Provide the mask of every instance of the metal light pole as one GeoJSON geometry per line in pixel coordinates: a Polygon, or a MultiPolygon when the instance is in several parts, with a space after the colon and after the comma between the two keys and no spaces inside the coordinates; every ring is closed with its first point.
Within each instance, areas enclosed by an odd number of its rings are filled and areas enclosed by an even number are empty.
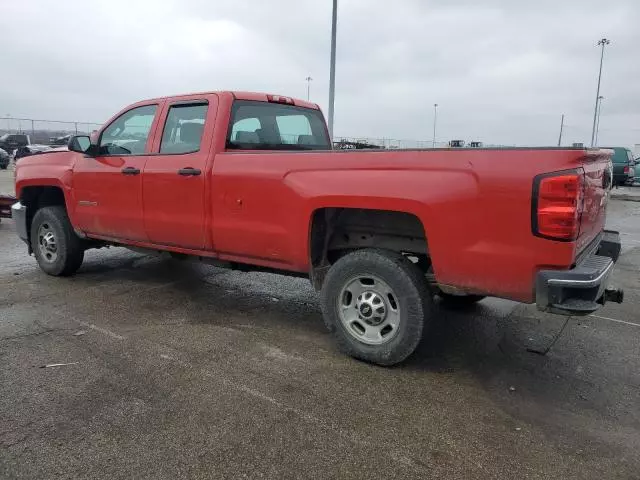
{"type": "Polygon", "coordinates": [[[333,140],[334,109],[335,89],[335,72],[336,50],[337,11],[337,0],[333,0],[332,22],[331,43],[330,70],[329,95],[328,120],[328,127],[331,140],[333,140]]]}
{"type": "Polygon", "coordinates": [[[594,113],[592,132],[591,143],[591,147],[595,146],[594,145],[596,128],[598,106],[600,94],[600,90],[602,71],[604,51],[605,45],[610,44],[610,40],[603,38],[598,41],[597,45],[601,47],[601,56],[600,63],[598,80],[596,98],[594,113]]]}
{"type": "Polygon", "coordinates": [[[603,95],[598,97],[597,106],[597,119],[596,124],[595,139],[595,143],[596,147],[598,145],[599,127],[600,118],[602,105],[602,100],[604,99],[603,95]]]}
{"type": "Polygon", "coordinates": [[[561,121],[559,137],[558,142],[558,147],[562,146],[561,145],[563,132],[564,124],[564,120],[565,116],[566,115],[562,114],[561,121]]]}
{"type": "Polygon", "coordinates": [[[434,105],[434,110],[433,129],[433,133],[432,148],[435,148],[436,142],[436,135],[437,115],[437,109],[438,105],[436,102],[434,105]]]}
{"type": "Polygon", "coordinates": [[[310,98],[310,84],[313,79],[309,76],[308,75],[305,79],[307,82],[307,99],[309,102],[310,98]]]}

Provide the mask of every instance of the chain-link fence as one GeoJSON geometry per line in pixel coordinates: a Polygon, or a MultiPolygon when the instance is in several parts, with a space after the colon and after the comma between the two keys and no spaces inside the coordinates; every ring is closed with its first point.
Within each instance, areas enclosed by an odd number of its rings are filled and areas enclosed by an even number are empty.
{"type": "Polygon", "coordinates": [[[49,144],[54,143],[56,139],[69,135],[82,134],[90,134],[91,132],[100,128],[102,124],[93,122],[78,122],[24,118],[8,117],[0,117],[0,135],[11,133],[13,134],[20,133],[29,135],[32,144],[49,144]]]}
{"type": "MultiPolygon", "coordinates": [[[[66,135],[89,134],[100,128],[103,124],[92,122],[48,120],[4,116],[0,118],[0,135],[7,133],[21,133],[29,135],[32,144],[55,144],[56,140],[63,141],[66,135]]],[[[368,148],[399,149],[444,148],[452,146],[450,142],[427,140],[420,140],[385,138],[346,136],[334,136],[334,147],[341,149],[364,149],[368,148]]],[[[297,143],[297,135],[286,143],[297,143]]],[[[466,144],[466,146],[482,146],[478,145],[466,144]]]]}

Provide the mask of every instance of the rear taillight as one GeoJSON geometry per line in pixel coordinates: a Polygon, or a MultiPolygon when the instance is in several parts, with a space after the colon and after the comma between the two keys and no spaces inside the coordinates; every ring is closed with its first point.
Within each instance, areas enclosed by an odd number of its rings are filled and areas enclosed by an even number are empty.
{"type": "Polygon", "coordinates": [[[583,206],[583,175],[576,172],[553,175],[546,175],[537,177],[534,183],[533,222],[533,233],[538,236],[555,240],[572,241],[578,237],[583,206]]]}
{"type": "Polygon", "coordinates": [[[628,174],[630,170],[630,168],[628,165],[624,167],[623,172],[624,174],[628,174]]]}

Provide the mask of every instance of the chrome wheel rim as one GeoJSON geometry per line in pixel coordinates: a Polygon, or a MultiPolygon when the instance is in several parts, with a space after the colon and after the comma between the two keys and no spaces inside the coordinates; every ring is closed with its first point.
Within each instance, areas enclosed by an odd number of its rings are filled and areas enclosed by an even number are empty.
{"type": "Polygon", "coordinates": [[[56,261],[58,256],[57,241],[53,230],[48,222],[43,222],[38,229],[38,247],[40,251],[42,259],[48,263],[52,263],[56,261]]]}
{"type": "Polygon", "coordinates": [[[360,342],[371,345],[380,345],[391,341],[397,333],[400,325],[400,307],[397,295],[385,282],[375,275],[360,275],[349,280],[341,292],[337,300],[337,308],[341,323],[349,334],[360,342]]]}

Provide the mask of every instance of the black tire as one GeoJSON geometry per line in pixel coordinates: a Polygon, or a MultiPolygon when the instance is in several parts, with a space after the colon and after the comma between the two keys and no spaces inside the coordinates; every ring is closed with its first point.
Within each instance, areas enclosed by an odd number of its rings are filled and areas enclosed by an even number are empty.
{"type": "Polygon", "coordinates": [[[478,295],[453,295],[439,291],[437,293],[441,300],[442,304],[449,308],[456,309],[463,309],[470,308],[480,301],[487,297],[486,296],[478,295]]]}
{"type": "Polygon", "coordinates": [[[55,276],[67,276],[76,272],[83,262],[84,252],[82,241],[75,233],[70,222],[65,208],[61,206],[47,206],[36,211],[31,226],[31,245],[38,264],[45,273],[55,276]],[[51,232],[55,241],[55,256],[41,248],[41,240],[40,235],[42,231],[51,232]]]}
{"type": "Polygon", "coordinates": [[[327,274],[322,288],[321,301],[325,324],[332,333],[340,350],[353,357],[382,366],[390,366],[401,362],[414,352],[428,326],[433,310],[432,294],[423,273],[410,261],[401,255],[390,251],[371,249],[363,249],[344,256],[334,263],[327,274]],[[339,311],[345,289],[356,277],[374,275],[388,286],[396,297],[391,305],[397,305],[398,325],[391,338],[378,346],[364,343],[350,333],[341,319],[339,311]]]}
{"type": "Polygon", "coordinates": [[[0,165],[0,169],[5,170],[8,168],[8,165],[0,165]]]}

